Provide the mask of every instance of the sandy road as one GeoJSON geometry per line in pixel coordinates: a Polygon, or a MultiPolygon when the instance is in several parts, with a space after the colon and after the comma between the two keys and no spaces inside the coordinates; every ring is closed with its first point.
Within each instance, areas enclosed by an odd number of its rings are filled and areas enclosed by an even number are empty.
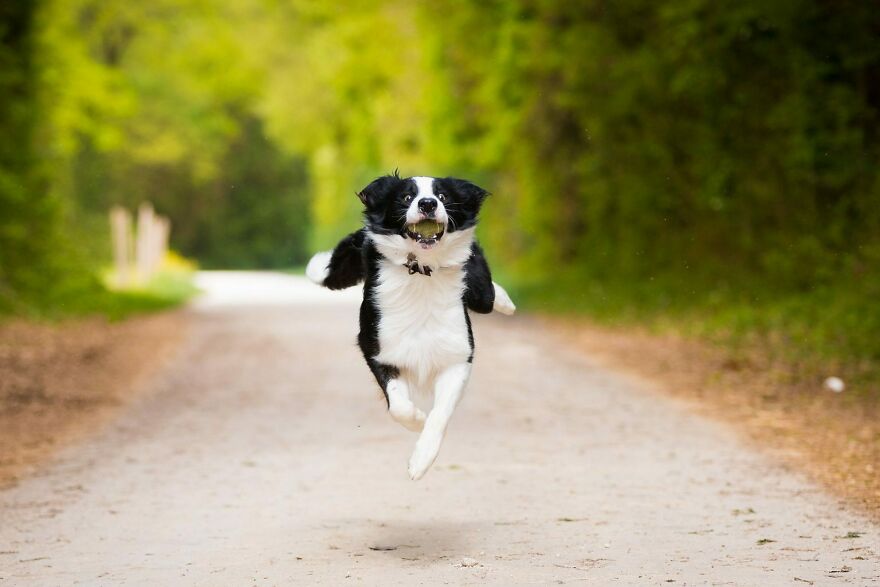
{"type": "Polygon", "coordinates": [[[219,273],[200,276],[207,295],[195,306],[191,334],[180,355],[110,427],[61,454],[44,473],[0,494],[0,585],[425,585],[585,583],[599,585],[880,585],[880,530],[798,476],[742,446],[729,430],[690,414],[686,408],[576,354],[530,318],[475,317],[477,352],[474,376],[436,465],[420,483],[408,479],[405,466],[415,437],[389,419],[355,346],[357,292],[330,294],[294,277],[269,274],[219,273]]]}

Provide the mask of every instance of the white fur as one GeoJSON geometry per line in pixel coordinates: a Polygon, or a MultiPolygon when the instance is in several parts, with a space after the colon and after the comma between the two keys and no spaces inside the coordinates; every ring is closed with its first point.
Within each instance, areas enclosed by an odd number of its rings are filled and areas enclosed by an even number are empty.
{"type": "Polygon", "coordinates": [[[416,176],[411,178],[415,183],[417,187],[417,197],[429,196],[433,196],[433,188],[434,178],[425,176],[416,176]]]}
{"type": "MultiPolygon", "coordinates": [[[[457,268],[461,269],[470,256],[472,243],[474,238],[474,228],[445,234],[435,247],[424,249],[414,240],[398,235],[385,235],[369,234],[380,253],[393,264],[400,266],[407,262],[409,254],[415,255],[420,265],[430,267],[434,270],[448,268],[457,268]]],[[[434,279],[433,275],[426,280],[434,279]]]]}
{"type": "Polygon", "coordinates": [[[493,281],[493,285],[495,294],[495,298],[493,308],[496,311],[505,315],[513,315],[516,309],[516,307],[503,287],[493,281]]]}
{"type": "Polygon", "coordinates": [[[329,273],[329,265],[332,255],[332,251],[318,252],[310,259],[306,269],[306,275],[310,280],[319,285],[323,285],[329,273]]]}
{"type": "Polygon", "coordinates": [[[386,392],[389,404],[389,413],[393,419],[408,429],[417,432],[422,430],[426,417],[423,411],[414,405],[409,393],[409,388],[405,381],[400,379],[391,379],[386,386],[386,392]]]}
{"type": "Polygon", "coordinates": [[[450,366],[442,371],[436,379],[434,394],[434,403],[433,407],[424,423],[424,427],[409,461],[408,471],[411,478],[418,481],[433,463],[439,452],[449,422],[463,394],[464,389],[471,372],[471,363],[464,362],[450,366]]]}
{"type": "Polygon", "coordinates": [[[418,202],[423,199],[427,198],[437,200],[438,207],[435,212],[435,218],[438,223],[446,225],[448,217],[444,204],[433,192],[433,188],[434,178],[419,176],[412,178],[417,187],[417,193],[413,199],[407,210],[406,219],[407,224],[414,224],[425,218],[425,215],[421,213],[418,207],[418,202]]]}
{"type": "Polygon", "coordinates": [[[420,479],[436,459],[449,421],[462,394],[470,373],[471,366],[468,360],[472,352],[462,298],[464,287],[464,264],[470,255],[474,229],[446,234],[433,249],[424,250],[411,240],[395,235],[369,235],[383,256],[379,264],[378,282],[373,294],[382,314],[378,329],[380,352],[376,358],[380,362],[400,368],[400,376],[386,386],[391,417],[411,430],[422,431],[409,463],[409,474],[413,480],[420,479]],[[432,276],[412,275],[403,264],[411,253],[416,255],[419,265],[432,267],[432,276]],[[426,396],[434,395],[433,407],[427,417],[412,402],[410,391],[426,396]]]}
{"type": "Polygon", "coordinates": [[[380,260],[378,282],[373,294],[381,311],[381,318],[378,331],[380,352],[376,359],[382,363],[394,365],[401,369],[401,376],[415,392],[430,393],[432,380],[442,369],[457,363],[465,362],[471,353],[464,308],[461,301],[464,288],[464,265],[470,250],[472,233],[458,242],[441,242],[440,246],[428,251],[422,251],[427,259],[417,258],[420,264],[431,266],[433,270],[431,276],[413,275],[403,265],[409,250],[403,237],[370,235],[386,259],[380,260]]]}

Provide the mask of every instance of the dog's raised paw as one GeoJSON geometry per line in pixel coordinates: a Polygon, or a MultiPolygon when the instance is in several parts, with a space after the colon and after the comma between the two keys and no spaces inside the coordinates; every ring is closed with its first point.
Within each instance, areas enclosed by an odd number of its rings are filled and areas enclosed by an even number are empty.
{"type": "Polygon", "coordinates": [[[311,258],[306,268],[306,275],[310,280],[319,285],[323,284],[329,274],[329,265],[332,255],[331,251],[326,251],[317,253],[311,258]]]}
{"type": "Polygon", "coordinates": [[[393,419],[402,425],[410,431],[419,432],[423,429],[426,417],[423,411],[416,407],[411,402],[407,404],[395,404],[390,407],[389,412],[393,419]]]}
{"type": "Polygon", "coordinates": [[[493,283],[495,294],[495,299],[493,307],[494,310],[505,315],[512,315],[516,312],[516,307],[503,287],[494,282],[493,283]]]}
{"type": "Polygon", "coordinates": [[[415,481],[421,479],[433,463],[437,456],[440,446],[440,441],[429,440],[424,438],[420,438],[413,453],[410,458],[409,463],[408,470],[410,478],[415,481]]]}

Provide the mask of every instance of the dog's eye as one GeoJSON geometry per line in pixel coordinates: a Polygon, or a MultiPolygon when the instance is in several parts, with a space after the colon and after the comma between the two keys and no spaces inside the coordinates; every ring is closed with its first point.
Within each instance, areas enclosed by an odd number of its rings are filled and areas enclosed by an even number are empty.
{"type": "Polygon", "coordinates": [[[405,204],[406,203],[410,203],[412,201],[413,197],[412,195],[406,195],[403,200],[405,204]]]}
{"type": "Polygon", "coordinates": [[[437,196],[440,201],[445,203],[447,198],[446,199],[446,195],[441,193],[437,196]]]}

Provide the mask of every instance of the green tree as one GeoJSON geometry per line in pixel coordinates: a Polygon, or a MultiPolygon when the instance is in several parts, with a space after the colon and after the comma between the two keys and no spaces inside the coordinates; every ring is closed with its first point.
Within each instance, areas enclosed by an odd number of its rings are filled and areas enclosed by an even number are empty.
{"type": "Polygon", "coordinates": [[[58,244],[57,234],[59,206],[49,193],[46,170],[37,143],[37,123],[39,112],[34,106],[38,101],[38,60],[35,27],[36,2],[24,0],[11,0],[0,5],[0,130],[0,212],[0,309],[19,309],[25,298],[37,295],[59,277],[60,268],[53,255],[58,244]]]}

